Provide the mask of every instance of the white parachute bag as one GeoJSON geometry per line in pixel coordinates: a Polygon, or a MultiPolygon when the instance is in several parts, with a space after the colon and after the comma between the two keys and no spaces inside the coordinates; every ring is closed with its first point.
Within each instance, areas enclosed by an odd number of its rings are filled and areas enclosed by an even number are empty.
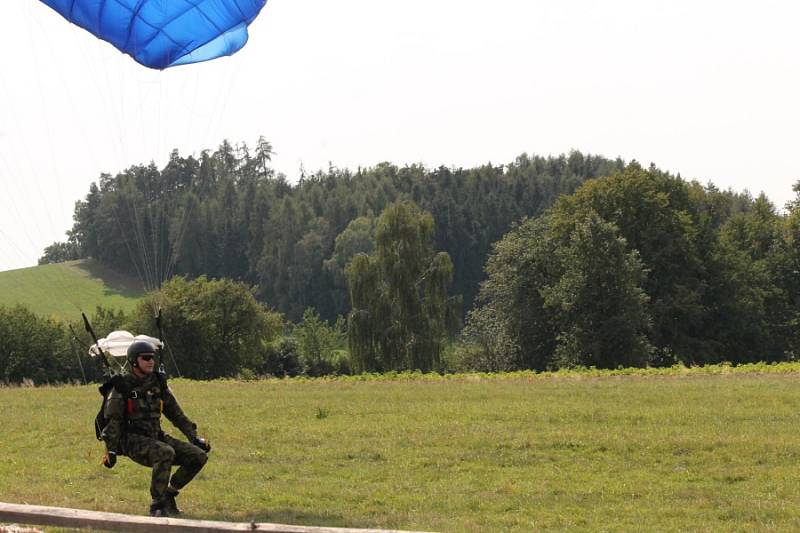
{"type": "Polygon", "coordinates": [[[118,367],[120,371],[124,370],[127,364],[127,351],[129,346],[136,341],[146,341],[151,343],[158,349],[163,348],[163,344],[160,339],[145,335],[134,335],[128,331],[120,330],[111,332],[105,337],[97,340],[99,341],[90,347],[88,352],[91,357],[102,356],[103,353],[111,357],[111,359],[118,367]]]}

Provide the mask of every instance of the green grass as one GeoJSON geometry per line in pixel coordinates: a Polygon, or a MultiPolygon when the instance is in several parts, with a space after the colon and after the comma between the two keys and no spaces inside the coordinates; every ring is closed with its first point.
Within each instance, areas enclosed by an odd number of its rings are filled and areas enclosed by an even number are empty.
{"type": "Polygon", "coordinates": [[[143,294],[142,284],[137,280],[116,273],[91,260],[80,260],[0,272],[0,305],[11,306],[18,304],[23,304],[36,314],[63,319],[75,320],[80,318],[80,312],[84,311],[90,314],[98,306],[128,311],[132,310],[138,300],[143,294]]]}
{"type": "MultiPolygon", "coordinates": [[[[777,365],[763,373],[739,372],[726,367],[658,376],[590,376],[585,372],[557,375],[466,376],[445,378],[345,379],[193,382],[177,379],[171,384],[185,409],[215,446],[207,467],[179,498],[189,518],[446,531],[795,531],[800,530],[800,390],[796,365],[777,365]]],[[[141,514],[149,505],[149,471],[124,459],[110,472],[99,465],[103,447],[95,441],[91,424],[99,398],[94,387],[0,388],[0,499],[8,502],[71,507],[141,514]]]]}

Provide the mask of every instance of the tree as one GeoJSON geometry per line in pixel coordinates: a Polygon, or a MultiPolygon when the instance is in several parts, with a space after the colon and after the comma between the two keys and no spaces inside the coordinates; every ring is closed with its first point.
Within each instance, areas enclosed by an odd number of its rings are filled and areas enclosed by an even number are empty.
{"type": "Polygon", "coordinates": [[[784,358],[794,360],[800,357],[800,180],[792,187],[797,194],[795,199],[787,204],[788,214],[780,220],[777,239],[768,256],[769,271],[774,288],[774,298],[770,301],[771,327],[770,334],[780,339],[780,344],[784,351],[784,358]]]}
{"type": "Polygon", "coordinates": [[[160,305],[163,315],[163,328],[167,347],[164,359],[168,369],[186,377],[205,379],[234,376],[244,368],[255,369],[262,365],[267,343],[275,339],[282,329],[282,317],[256,301],[250,289],[242,283],[229,280],[209,280],[203,276],[191,281],[181,277],[176,277],[163,285],[160,291],[148,294],[137,306],[132,315],[131,326],[138,333],[155,334],[154,312],[160,305]]]}
{"type": "Polygon", "coordinates": [[[781,219],[770,202],[762,195],[753,202],[749,211],[733,215],[720,229],[714,258],[719,265],[713,282],[723,289],[716,300],[715,312],[719,318],[716,327],[719,337],[726,340],[738,361],[778,360],[784,357],[785,338],[780,332],[785,321],[785,301],[776,282],[776,270],[780,268],[779,247],[781,219]]]}
{"type": "Polygon", "coordinates": [[[556,345],[557,326],[553,309],[545,307],[541,289],[556,279],[560,270],[556,261],[556,251],[558,244],[552,235],[550,217],[544,216],[537,219],[525,219],[496,243],[486,265],[487,279],[481,287],[478,299],[481,305],[468,318],[465,331],[469,339],[486,339],[486,357],[509,362],[513,368],[544,370],[554,364],[553,356],[556,345]]]}
{"type": "Polygon", "coordinates": [[[787,328],[789,356],[794,359],[800,357],[800,181],[795,187],[798,197],[790,214],[787,218],[783,242],[785,252],[783,274],[779,282],[787,301],[788,313],[787,328]]]}
{"type": "Polygon", "coordinates": [[[644,270],[637,252],[630,250],[616,227],[591,213],[571,227],[554,225],[552,214],[523,221],[496,244],[487,265],[488,280],[481,287],[479,298],[482,306],[470,312],[463,338],[475,347],[468,357],[498,365],[541,370],[548,368],[576,365],[615,367],[619,365],[642,366],[649,362],[651,348],[645,336],[650,323],[646,306],[648,299],[641,286],[645,279],[644,270]]]}
{"type": "Polygon", "coordinates": [[[637,251],[629,251],[625,239],[619,236],[617,228],[593,213],[577,224],[566,245],[556,251],[563,272],[558,280],[542,289],[544,306],[556,310],[559,331],[554,357],[559,366],[581,365],[608,368],[619,366],[645,366],[649,361],[652,348],[645,336],[651,322],[646,307],[648,299],[641,286],[646,276],[637,251]]]}
{"type": "Polygon", "coordinates": [[[795,192],[795,198],[789,201],[786,206],[787,211],[792,212],[796,212],[800,207],[800,180],[798,180],[792,187],[793,192],[795,192]]]}
{"type": "Polygon", "coordinates": [[[79,378],[76,366],[66,362],[73,359],[64,329],[61,324],[51,319],[39,317],[25,307],[19,305],[9,308],[0,306],[0,383],[20,383],[27,378],[38,384],[53,382],[61,382],[79,378]]]}
{"type": "MultiPolygon", "coordinates": [[[[538,215],[561,194],[571,192],[586,179],[608,174],[624,166],[622,162],[573,152],[569,156],[545,157],[523,155],[508,165],[488,164],[469,169],[440,167],[432,170],[419,165],[398,166],[386,162],[353,172],[332,167],[312,173],[304,172],[296,186],[270,168],[273,147],[262,136],[250,151],[244,143],[234,144],[224,140],[216,150],[204,150],[196,157],[183,157],[173,149],[165,167],[159,170],[152,164],[131,166],[114,175],[104,174],[75,207],[74,224],[67,244],[74,243],[80,258],[93,257],[106,266],[138,276],[148,288],[155,288],[173,273],[184,275],[234,278],[258,287],[257,297],[276,306],[292,320],[300,320],[304,309],[312,306],[328,321],[349,311],[343,264],[335,251],[335,236],[346,233],[349,222],[381,212],[390,203],[410,199],[435,218],[433,248],[447,253],[455,266],[452,291],[471,303],[484,276],[483,265],[491,247],[519,217],[538,215]],[[338,269],[323,268],[319,262],[337,256],[338,269]]],[[[51,249],[50,256],[62,258],[62,247],[51,249]]],[[[352,250],[343,254],[349,262],[352,250]]]]}
{"type": "Polygon", "coordinates": [[[272,170],[269,166],[273,154],[274,154],[272,145],[263,136],[259,136],[256,147],[256,154],[255,158],[256,164],[256,169],[260,177],[266,178],[272,174],[272,170]]]}
{"type": "Polygon", "coordinates": [[[331,297],[336,314],[346,314],[349,309],[349,296],[347,292],[347,283],[345,271],[347,265],[357,253],[370,254],[375,248],[374,235],[375,221],[369,217],[358,217],[350,222],[345,229],[335,239],[334,249],[330,257],[323,262],[324,271],[331,277],[332,285],[329,290],[333,293],[331,297]]]}
{"type": "Polygon", "coordinates": [[[76,243],[72,241],[65,242],[56,242],[45,248],[43,256],[38,259],[38,264],[41,265],[53,263],[59,263],[79,259],[80,256],[78,247],[76,243]]]}
{"type": "Polygon", "coordinates": [[[294,328],[293,334],[297,342],[299,354],[305,364],[306,372],[312,376],[319,376],[341,371],[343,366],[337,357],[336,350],[344,342],[344,332],[338,322],[337,327],[331,328],[326,322],[322,320],[313,308],[307,308],[304,313],[302,322],[294,328]]]}
{"type": "Polygon", "coordinates": [[[375,251],[371,254],[357,254],[346,268],[352,308],[348,322],[348,333],[351,355],[356,371],[420,370],[429,371],[438,368],[444,342],[453,329],[453,318],[457,313],[458,299],[448,297],[447,292],[453,277],[453,266],[447,253],[434,253],[431,241],[434,227],[433,218],[409,201],[390,205],[383,211],[377,221],[375,235],[375,251]]]}
{"type": "Polygon", "coordinates": [[[466,324],[460,336],[461,343],[458,347],[458,368],[465,370],[472,370],[484,372],[498,372],[511,371],[517,368],[517,358],[520,348],[509,334],[506,322],[492,305],[484,305],[471,310],[467,315],[466,324]]]}
{"type": "Polygon", "coordinates": [[[707,351],[707,308],[711,303],[706,292],[708,273],[696,239],[698,235],[696,211],[686,182],[652,167],[645,169],[633,161],[622,171],[607,177],[587,182],[572,195],[559,198],[552,209],[554,230],[562,240],[572,234],[577,224],[584,221],[593,211],[603,220],[614,225],[625,240],[629,250],[636,250],[648,274],[642,286],[649,298],[648,309],[652,322],[649,338],[666,362],[673,356],[687,362],[707,351]]]}

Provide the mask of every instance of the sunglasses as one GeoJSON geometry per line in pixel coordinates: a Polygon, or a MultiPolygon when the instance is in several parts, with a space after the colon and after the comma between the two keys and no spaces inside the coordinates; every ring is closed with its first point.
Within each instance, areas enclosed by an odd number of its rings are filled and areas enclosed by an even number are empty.
{"type": "Polygon", "coordinates": [[[139,358],[145,361],[150,361],[154,359],[154,355],[152,354],[146,354],[142,355],[139,355],[139,358]]]}

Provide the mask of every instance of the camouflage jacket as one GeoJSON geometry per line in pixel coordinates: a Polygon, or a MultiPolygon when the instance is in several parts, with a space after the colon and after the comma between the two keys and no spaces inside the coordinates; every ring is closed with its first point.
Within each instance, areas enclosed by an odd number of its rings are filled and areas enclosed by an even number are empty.
{"type": "Polygon", "coordinates": [[[186,416],[169,387],[161,386],[167,382],[154,372],[141,378],[129,373],[123,377],[128,392],[112,389],[105,407],[105,416],[108,422],[101,435],[106,444],[107,450],[124,453],[125,434],[132,433],[158,439],[162,432],[160,420],[162,412],[190,441],[196,436],[196,425],[186,416]]]}

